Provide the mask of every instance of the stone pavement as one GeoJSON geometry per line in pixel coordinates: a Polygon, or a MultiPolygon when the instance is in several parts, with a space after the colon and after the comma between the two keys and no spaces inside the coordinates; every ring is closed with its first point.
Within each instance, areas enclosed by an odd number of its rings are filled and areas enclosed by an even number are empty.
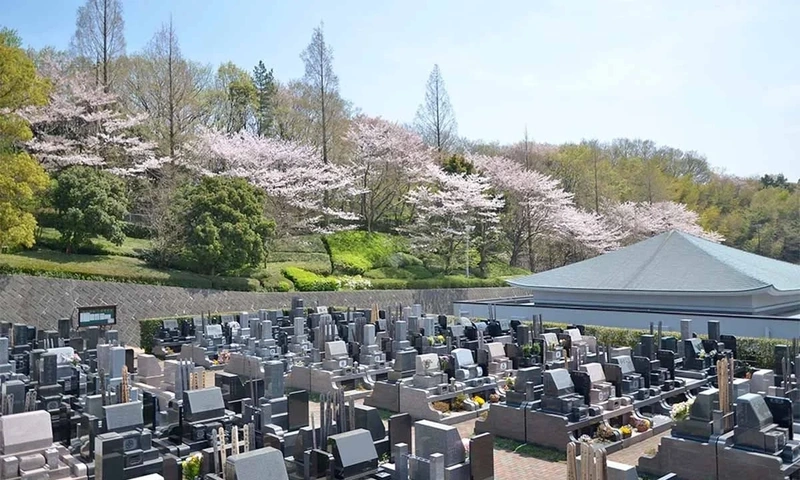
{"type": "MultiPolygon", "coordinates": [[[[527,456],[520,455],[510,451],[494,449],[495,475],[495,480],[528,480],[551,479],[558,480],[567,479],[566,462],[551,462],[527,456]]],[[[609,459],[616,462],[634,465],[638,465],[638,458],[646,452],[657,449],[661,437],[670,433],[666,432],[635,445],[617,452],[609,456],[609,459]]],[[[470,438],[474,433],[475,419],[456,424],[462,438],[470,438]]],[[[318,416],[319,408],[318,403],[310,402],[310,412],[318,416]]],[[[357,400],[356,403],[363,403],[363,400],[357,400]]]]}

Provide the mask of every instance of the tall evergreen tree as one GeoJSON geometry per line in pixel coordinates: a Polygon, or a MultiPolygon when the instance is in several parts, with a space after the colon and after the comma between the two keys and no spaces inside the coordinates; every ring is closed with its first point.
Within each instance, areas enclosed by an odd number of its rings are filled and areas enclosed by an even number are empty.
{"type": "Polygon", "coordinates": [[[253,76],[253,83],[256,89],[256,115],[257,133],[261,136],[272,136],[274,129],[274,123],[276,103],[277,88],[272,69],[267,70],[262,60],[258,64],[254,69],[253,76]]]}

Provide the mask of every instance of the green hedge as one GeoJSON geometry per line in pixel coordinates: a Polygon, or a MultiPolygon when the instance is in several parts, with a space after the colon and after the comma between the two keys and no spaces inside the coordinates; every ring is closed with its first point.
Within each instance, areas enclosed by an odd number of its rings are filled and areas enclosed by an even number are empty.
{"type": "MultiPolygon", "coordinates": [[[[791,341],[784,339],[743,337],[737,337],[737,359],[751,367],[773,369],[773,359],[775,345],[791,345],[791,341]]],[[[628,329],[612,327],[585,325],[585,331],[587,335],[596,336],[599,345],[626,346],[633,348],[638,344],[641,335],[649,333],[649,329],[628,329]]],[[[566,328],[566,324],[545,322],[544,327],[561,328],[566,328]]],[[[674,335],[679,337],[679,332],[667,332],[663,335],[674,335]]],[[[700,338],[706,338],[702,334],[700,338]]]]}
{"type": "Polygon", "coordinates": [[[239,291],[259,291],[261,286],[258,280],[249,278],[237,277],[217,277],[162,279],[147,277],[131,277],[97,274],[86,274],[61,270],[20,267],[13,267],[0,262],[0,274],[6,274],[10,275],[17,274],[76,280],[99,281],[109,281],[121,283],[173,286],[188,288],[211,289],[239,291]]]}
{"type": "Polygon", "coordinates": [[[334,291],[339,289],[340,283],[335,277],[324,277],[297,267],[287,267],[282,270],[282,274],[292,281],[295,287],[299,291],[334,291]]]}
{"type": "Polygon", "coordinates": [[[490,278],[486,279],[482,278],[451,275],[449,276],[437,277],[426,279],[418,279],[408,281],[408,288],[415,289],[459,288],[469,288],[496,287],[507,286],[506,280],[499,278],[490,278]]]}

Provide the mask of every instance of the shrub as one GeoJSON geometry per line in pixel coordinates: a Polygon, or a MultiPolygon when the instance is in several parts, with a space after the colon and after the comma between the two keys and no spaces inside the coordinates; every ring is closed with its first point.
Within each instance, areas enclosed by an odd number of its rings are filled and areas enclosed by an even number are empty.
{"type": "Polygon", "coordinates": [[[433,274],[424,267],[422,266],[411,265],[406,267],[383,267],[370,270],[365,273],[366,277],[378,279],[401,279],[408,280],[433,278],[433,274]]]}
{"type": "Polygon", "coordinates": [[[370,263],[369,267],[359,273],[363,273],[373,267],[390,266],[390,258],[395,254],[408,249],[405,240],[399,237],[381,233],[373,233],[362,231],[344,231],[324,236],[322,240],[331,259],[332,267],[336,270],[339,265],[345,266],[352,265],[360,268],[365,266],[365,262],[370,263]],[[353,256],[360,257],[360,260],[354,260],[353,256]]]}
{"type": "Polygon", "coordinates": [[[389,278],[387,279],[371,279],[372,289],[375,290],[400,290],[408,288],[408,280],[389,278]]]}
{"type": "Polygon", "coordinates": [[[124,217],[127,213],[127,203],[125,185],[119,178],[107,172],[83,166],[73,166],[64,170],[59,174],[52,190],[52,201],[57,214],[57,227],[62,237],[61,239],[68,253],[85,244],[94,236],[102,236],[117,245],[121,245],[125,239],[122,227],[124,217]]]}
{"type": "Polygon", "coordinates": [[[333,256],[332,257],[334,271],[349,275],[362,275],[369,270],[371,270],[373,265],[370,261],[359,255],[354,253],[340,253],[333,256]]]}
{"type": "Polygon", "coordinates": [[[497,278],[482,279],[482,278],[459,276],[452,275],[450,276],[436,277],[427,279],[411,280],[408,283],[408,288],[417,289],[457,288],[469,288],[492,287],[506,286],[505,280],[497,278]]]}
{"type": "Polygon", "coordinates": [[[340,288],[351,290],[367,290],[372,288],[371,280],[363,278],[359,276],[353,277],[339,277],[340,284],[340,288]]]}
{"type": "Polygon", "coordinates": [[[264,217],[263,208],[265,193],[239,178],[205,177],[199,184],[189,187],[177,207],[183,219],[185,250],[196,271],[213,275],[240,269],[250,265],[257,265],[265,259],[267,254],[265,242],[274,231],[274,222],[264,217]]]}
{"type": "Polygon", "coordinates": [[[150,354],[154,345],[154,339],[156,338],[162,323],[162,319],[146,319],[140,321],[140,346],[146,353],[150,354]]]}
{"type": "Polygon", "coordinates": [[[282,274],[292,281],[295,287],[299,291],[333,291],[338,290],[340,284],[339,280],[333,277],[324,277],[297,267],[287,267],[282,270],[282,274]]]}
{"type": "Polygon", "coordinates": [[[432,403],[432,408],[442,413],[449,413],[450,411],[450,405],[448,402],[442,401],[437,401],[432,403]]]}
{"type": "Polygon", "coordinates": [[[410,254],[403,252],[396,252],[388,257],[386,264],[386,266],[398,268],[412,266],[422,266],[423,264],[422,260],[410,254]]]}

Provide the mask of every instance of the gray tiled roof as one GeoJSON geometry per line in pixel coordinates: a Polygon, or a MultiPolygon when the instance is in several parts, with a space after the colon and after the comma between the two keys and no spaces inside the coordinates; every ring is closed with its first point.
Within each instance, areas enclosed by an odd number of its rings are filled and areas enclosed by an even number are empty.
{"type": "Polygon", "coordinates": [[[772,287],[779,291],[800,291],[800,266],[760,256],[715,243],[677,231],[671,231],[607,254],[563,267],[519,278],[509,281],[514,286],[533,288],[646,291],[701,292],[738,292],[772,287]]]}

